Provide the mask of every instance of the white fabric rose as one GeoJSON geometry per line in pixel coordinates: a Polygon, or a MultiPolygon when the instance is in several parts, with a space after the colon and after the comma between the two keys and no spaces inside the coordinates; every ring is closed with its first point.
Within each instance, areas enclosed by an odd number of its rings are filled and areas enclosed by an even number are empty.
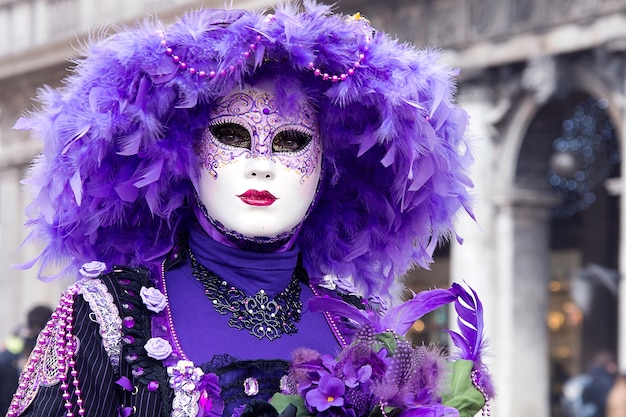
{"type": "Polygon", "coordinates": [[[102,262],[98,261],[92,261],[87,263],[83,264],[79,271],[82,276],[86,278],[94,278],[100,275],[106,270],[106,264],[102,262]]]}
{"type": "Polygon", "coordinates": [[[172,347],[168,341],[159,337],[155,337],[148,340],[144,347],[147,352],[148,356],[158,360],[163,360],[170,356],[172,352],[172,347]]]}
{"type": "Polygon", "coordinates": [[[166,306],[167,304],[167,299],[164,294],[160,292],[157,288],[151,287],[147,288],[142,286],[140,290],[140,295],[143,302],[149,310],[158,313],[162,311],[166,306]]]}

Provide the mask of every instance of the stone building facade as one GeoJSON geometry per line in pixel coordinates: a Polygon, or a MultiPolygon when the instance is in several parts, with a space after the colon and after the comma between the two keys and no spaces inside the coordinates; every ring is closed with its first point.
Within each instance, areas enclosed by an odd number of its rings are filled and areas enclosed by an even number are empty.
{"type": "MultiPolygon", "coordinates": [[[[474,170],[476,221],[459,219],[464,245],[453,244],[435,260],[437,280],[468,282],[481,294],[492,351],[491,362],[499,394],[494,406],[494,415],[510,417],[560,415],[551,405],[550,392],[558,370],[571,374],[583,371],[597,350],[616,350],[621,369],[626,372],[626,319],[626,287],[616,283],[626,269],[626,209],[619,202],[626,190],[619,158],[626,145],[626,4],[621,0],[473,0],[339,0],[338,7],[348,13],[360,11],[378,28],[415,44],[443,48],[442,59],[460,70],[458,103],[470,113],[476,163],[474,170]]],[[[5,335],[34,303],[54,304],[64,283],[36,284],[32,271],[22,272],[8,266],[28,259],[30,255],[16,248],[24,237],[22,214],[28,200],[19,182],[40,145],[10,128],[20,114],[31,107],[31,98],[42,84],[57,84],[68,66],[67,57],[78,54],[75,49],[90,31],[114,22],[130,22],[152,11],[167,19],[192,6],[224,7],[224,1],[160,0],[106,1],[78,0],[0,0],[0,243],[0,265],[4,272],[1,279],[0,336],[5,335]]],[[[418,270],[407,278],[416,288],[434,276],[418,270]]],[[[234,7],[267,7],[275,2],[236,0],[234,7]]]]}

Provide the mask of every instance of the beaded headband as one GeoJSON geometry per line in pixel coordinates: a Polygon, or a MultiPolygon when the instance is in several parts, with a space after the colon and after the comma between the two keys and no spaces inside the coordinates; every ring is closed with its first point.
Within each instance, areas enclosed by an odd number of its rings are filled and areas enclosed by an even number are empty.
{"type": "MultiPolygon", "coordinates": [[[[359,51],[353,66],[349,68],[344,72],[337,75],[326,73],[312,61],[307,64],[307,68],[311,70],[315,76],[327,81],[336,82],[345,81],[349,76],[353,76],[356,70],[361,67],[365,58],[365,54],[372,37],[365,32],[371,29],[370,22],[359,13],[357,13],[345,19],[348,21],[361,22],[361,28],[365,42],[364,51],[359,51]]],[[[166,32],[160,29],[156,33],[160,39],[160,44],[163,46],[165,54],[171,57],[173,63],[177,65],[180,71],[187,72],[192,75],[196,75],[200,78],[207,78],[224,77],[231,73],[235,70],[235,66],[231,65],[228,69],[215,70],[201,69],[191,66],[178,55],[174,49],[168,45],[166,32]]],[[[241,53],[241,59],[237,60],[236,65],[242,66],[246,64],[254,54],[263,37],[257,34],[252,42],[248,44],[248,48],[245,52],[241,53]]],[[[272,14],[268,14],[264,21],[267,24],[271,24],[276,21],[276,16],[272,14]]]]}

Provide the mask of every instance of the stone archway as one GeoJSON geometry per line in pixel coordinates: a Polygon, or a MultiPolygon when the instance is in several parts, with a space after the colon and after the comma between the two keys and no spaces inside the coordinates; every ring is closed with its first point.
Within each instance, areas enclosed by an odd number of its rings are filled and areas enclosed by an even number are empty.
{"type": "Polygon", "coordinates": [[[529,126],[541,111],[541,103],[535,91],[522,89],[523,68],[514,68],[501,83],[517,84],[518,88],[508,92],[509,108],[497,124],[500,135],[494,162],[493,188],[495,192],[491,202],[494,208],[493,229],[494,246],[493,263],[497,318],[495,322],[494,350],[497,354],[494,361],[496,383],[500,390],[496,400],[497,414],[518,417],[530,415],[545,417],[549,416],[549,384],[548,335],[545,323],[545,317],[548,310],[549,244],[549,224],[551,207],[558,202],[545,187],[540,186],[530,178],[520,181],[520,161],[527,147],[529,126]]]}
{"type": "MultiPolygon", "coordinates": [[[[497,383],[503,388],[498,403],[498,413],[511,416],[533,415],[550,416],[548,404],[550,366],[549,357],[550,339],[546,319],[551,308],[548,285],[552,277],[553,264],[551,259],[554,238],[551,234],[554,208],[560,204],[561,198],[555,194],[547,178],[554,141],[562,132],[562,124],[570,115],[577,104],[589,99],[590,95],[571,89],[576,79],[571,77],[569,85],[559,85],[545,101],[537,100],[537,95],[532,92],[523,93],[517,92],[517,97],[508,114],[506,122],[501,130],[503,134],[497,163],[495,211],[495,236],[497,243],[494,257],[498,280],[497,352],[505,359],[497,362],[497,383]]],[[[610,208],[614,215],[588,216],[602,219],[602,228],[597,221],[586,228],[586,233],[606,234],[608,222],[620,217],[614,203],[610,208]]],[[[580,247],[586,255],[580,259],[588,259],[591,252],[607,254],[608,243],[601,247],[595,242],[580,247]]],[[[613,248],[618,246],[619,235],[612,235],[613,248]]],[[[612,265],[617,268],[617,250],[614,250],[612,265]]],[[[620,110],[612,109],[612,114],[621,114],[620,110]]],[[[606,343],[615,347],[616,340],[606,343]]],[[[595,87],[602,86],[596,79],[595,87]]],[[[597,331],[597,326],[589,328],[597,331]]],[[[614,304],[611,311],[617,310],[614,304]]],[[[604,318],[610,313],[604,312],[604,318]]]]}

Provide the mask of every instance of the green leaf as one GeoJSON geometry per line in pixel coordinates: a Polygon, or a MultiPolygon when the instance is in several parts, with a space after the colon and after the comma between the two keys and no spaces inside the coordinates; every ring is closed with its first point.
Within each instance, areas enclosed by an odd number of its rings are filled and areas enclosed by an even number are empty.
{"type": "Polygon", "coordinates": [[[467,360],[457,360],[451,363],[452,372],[451,379],[451,388],[449,392],[443,396],[443,404],[449,406],[456,408],[459,412],[460,417],[472,417],[481,410],[485,404],[485,400],[483,396],[473,384],[471,378],[471,373],[474,362],[467,360]]]}
{"type": "Polygon", "coordinates": [[[397,344],[396,335],[392,332],[384,332],[376,335],[376,339],[382,343],[384,347],[386,347],[389,352],[389,355],[392,356],[396,352],[397,348],[397,344]]]}
{"type": "Polygon", "coordinates": [[[368,417],[381,417],[385,416],[390,417],[394,417],[398,415],[402,410],[398,408],[389,406],[384,406],[384,414],[381,412],[380,407],[376,406],[371,412],[368,417]]]}
{"type": "Polygon", "coordinates": [[[287,395],[279,393],[275,393],[269,401],[272,406],[277,410],[279,414],[283,412],[286,407],[290,404],[294,405],[297,409],[296,417],[311,417],[305,405],[303,398],[297,395],[287,395]]]}

